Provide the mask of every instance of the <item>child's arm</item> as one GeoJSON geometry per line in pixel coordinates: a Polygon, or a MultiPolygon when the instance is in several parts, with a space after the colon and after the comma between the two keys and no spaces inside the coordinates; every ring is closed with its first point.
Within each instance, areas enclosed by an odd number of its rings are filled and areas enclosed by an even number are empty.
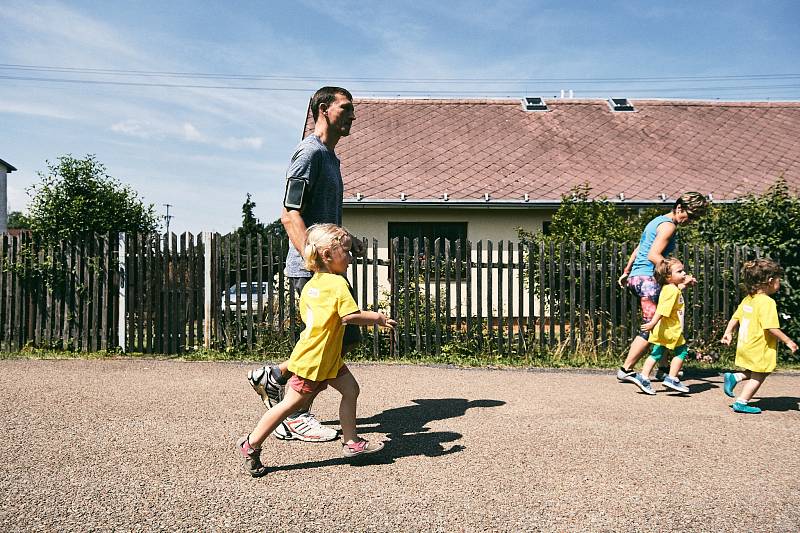
{"type": "Polygon", "coordinates": [[[361,326],[373,325],[375,324],[393,329],[397,322],[380,312],[361,310],[359,311],[348,315],[342,318],[342,323],[346,325],[351,324],[361,326]]]}
{"type": "Polygon", "coordinates": [[[779,340],[785,344],[790,350],[793,354],[798,348],[797,344],[778,328],[770,328],[766,331],[768,331],[779,340]]]}
{"type": "Polygon", "coordinates": [[[691,275],[687,275],[683,283],[678,284],[678,288],[681,290],[685,289],[687,286],[696,284],[697,282],[696,278],[691,275]]]}
{"type": "Polygon", "coordinates": [[[732,341],[732,336],[733,332],[738,326],[739,320],[735,318],[731,318],[727,325],[726,329],[722,337],[720,342],[726,345],[730,345],[732,341]]]}
{"type": "Polygon", "coordinates": [[[650,331],[655,328],[655,327],[662,317],[658,312],[656,312],[653,317],[650,321],[642,325],[642,329],[646,331],[650,331]]]}

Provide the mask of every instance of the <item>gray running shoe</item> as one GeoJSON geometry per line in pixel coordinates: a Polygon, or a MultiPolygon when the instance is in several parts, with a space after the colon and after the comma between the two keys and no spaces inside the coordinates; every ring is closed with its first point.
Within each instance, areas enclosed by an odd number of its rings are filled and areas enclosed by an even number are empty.
{"type": "Polygon", "coordinates": [[[637,373],[633,370],[627,371],[621,367],[617,371],[616,376],[619,381],[632,381],[631,378],[637,373]]]}
{"type": "Polygon", "coordinates": [[[247,379],[251,386],[260,397],[267,408],[271,408],[282,400],[284,396],[284,386],[277,382],[273,375],[272,366],[266,364],[266,366],[253,370],[248,371],[247,379]]]}

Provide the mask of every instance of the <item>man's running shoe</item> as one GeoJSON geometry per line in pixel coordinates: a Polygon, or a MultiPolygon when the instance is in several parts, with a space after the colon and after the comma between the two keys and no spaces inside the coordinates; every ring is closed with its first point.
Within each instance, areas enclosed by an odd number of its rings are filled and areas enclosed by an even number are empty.
{"type": "Polygon", "coordinates": [[[689,393],[689,388],[682,384],[680,380],[676,378],[673,378],[668,375],[663,378],[663,384],[665,387],[681,393],[689,393]]]}
{"type": "Polygon", "coordinates": [[[240,438],[235,445],[238,453],[244,460],[244,470],[253,477],[256,478],[264,476],[267,472],[267,468],[261,463],[260,456],[261,449],[253,448],[248,439],[249,435],[240,438]]]}
{"type": "Polygon", "coordinates": [[[762,412],[761,408],[751,406],[746,403],[742,402],[736,401],[731,406],[734,412],[740,413],[751,414],[758,414],[762,412]]]}
{"type": "Polygon", "coordinates": [[[325,442],[335,440],[338,436],[338,431],[332,428],[323,425],[317,420],[313,414],[307,412],[285,420],[274,430],[273,434],[277,439],[284,440],[299,440],[309,442],[325,442]]]}
{"type": "Polygon", "coordinates": [[[620,381],[628,381],[632,382],[632,378],[637,373],[633,370],[626,370],[621,366],[617,371],[616,377],[620,381]]]}
{"type": "Polygon", "coordinates": [[[733,373],[727,372],[723,374],[724,382],[724,393],[729,397],[734,397],[734,389],[737,384],[736,378],[733,373]]]}
{"type": "Polygon", "coordinates": [[[649,395],[655,395],[656,393],[651,384],[650,380],[646,378],[640,373],[636,373],[631,380],[635,384],[645,393],[649,395]]]}
{"type": "Polygon", "coordinates": [[[282,400],[284,396],[284,386],[277,382],[275,375],[279,373],[278,367],[266,366],[253,370],[248,371],[247,379],[251,386],[261,398],[266,407],[271,408],[282,400]]]}

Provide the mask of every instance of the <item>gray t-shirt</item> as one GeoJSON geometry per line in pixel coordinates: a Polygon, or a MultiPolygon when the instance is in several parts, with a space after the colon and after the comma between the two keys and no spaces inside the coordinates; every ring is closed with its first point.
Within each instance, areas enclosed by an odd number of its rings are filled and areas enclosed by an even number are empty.
{"type": "MultiPolygon", "coordinates": [[[[334,152],[326,147],[316,135],[311,134],[299,143],[288,168],[286,178],[302,178],[307,182],[301,215],[306,227],[319,223],[331,223],[342,226],[343,183],[340,170],[340,162],[334,152]]],[[[289,277],[311,277],[312,273],[305,269],[303,260],[299,252],[290,244],[286,260],[285,274],[289,277]]]]}

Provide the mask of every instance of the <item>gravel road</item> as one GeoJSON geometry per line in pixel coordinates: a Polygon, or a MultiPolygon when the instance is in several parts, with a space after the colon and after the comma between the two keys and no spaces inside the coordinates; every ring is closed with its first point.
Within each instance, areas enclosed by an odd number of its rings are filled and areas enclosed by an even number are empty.
{"type": "MultiPolygon", "coordinates": [[[[660,392],[654,398],[640,393],[632,384],[619,384],[609,372],[482,370],[381,365],[351,365],[362,388],[358,423],[363,436],[390,440],[382,453],[349,461],[341,457],[340,444],[266,441],[262,457],[274,470],[257,481],[244,474],[233,447],[236,438],[251,428],[264,409],[244,378],[252,364],[118,359],[53,361],[0,360],[0,531],[386,531],[800,531],[800,373],[773,374],[762,387],[761,415],[735,415],[730,410],[718,376],[688,375],[689,396],[660,392]]],[[[331,389],[318,398],[314,410],[321,420],[336,424],[338,397],[331,389]]]]}

